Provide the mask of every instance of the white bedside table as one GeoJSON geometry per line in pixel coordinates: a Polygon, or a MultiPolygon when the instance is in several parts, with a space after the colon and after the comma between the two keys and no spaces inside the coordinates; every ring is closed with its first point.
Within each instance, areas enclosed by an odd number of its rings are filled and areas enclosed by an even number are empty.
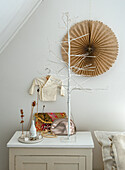
{"type": "Polygon", "coordinates": [[[65,136],[59,136],[56,138],[43,138],[43,141],[39,143],[33,144],[26,144],[20,143],[18,142],[18,138],[22,132],[18,131],[17,131],[8,143],[6,147],[9,147],[9,170],[92,170],[92,164],[93,154],[92,150],[94,147],[94,145],[91,134],[90,132],[78,132],[74,135],[70,137],[72,138],[68,141],[64,140],[65,136]]]}

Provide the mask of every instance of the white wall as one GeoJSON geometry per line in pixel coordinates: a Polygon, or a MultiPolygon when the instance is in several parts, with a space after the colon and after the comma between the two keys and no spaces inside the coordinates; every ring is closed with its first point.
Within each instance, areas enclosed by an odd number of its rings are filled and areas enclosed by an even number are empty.
{"type": "MultiPolygon", "coordinates": [[[[63,12],[69,11],[72,18],[73,16],[79,16],[78,21],[89,19],[89,0],[44,0],[44,1],[29,21],[24,26],[14,39],[0,56],[0,107],[1,111],[0,126],[0,170],[8,170],[8,149],[6,148],[6,144],[16,130],[20,130],[20,115],[19,111],[22,107],[25,112],[25,123],[27,124],[30,113],[31,102],[36,99],[36,95],[30,97],[27,92],[30,85],[34,77],[40,76],[39,72],[42,72],[45,64],[47,65],[48,58],[51,58],[48,48],[49,48],[48,40],[52,42],[61,40],[67,30],[59,30],[59,23],[62,24],[61,17],[63,12]]],[[[97,87],[108,88],[108,90],[102,91],[94,91],[91,93],[86,93],[83,91],[76,91],[72,93],[72,111],[75,121],[78,130],[88,130],[92,132],[95,130],[108,130],[112,131],[121,130],[125,130],[125,75],[125,69],[124,65],[125,61],[125,55],[124,48],[125,40],[124,29],[125,23],[124,25],[125,9],[124,11],[125,1],[121,0],[92,0],[91,11],[92,20],[98,20],[102,21],[110,27],[112,28],[118,38],[119,44],[119,54],[116,62],[110,70],[102,75],[89,79],[91,80],[84,85],[88,87],[99,88],[97,87]]],[[[66,100],[59,95],[57,101],[53,103],[46,103],[46,111],[66,111],[66,100]]],[[[102,170],[102,165],[100,147],[97,143],[93,134],[95,142],[94,157],[94,170],[102,170]]],[[[53,44],[52,47],[57,54],[61,57],[59,45],[53,44]]],[[[41,109],[43,103],[41,103],[41,109]]]]}
{"type": "Polygon", "coordinates": [[[13,0],[0,0],[0,52],[1,54],[4,49],[12,39],[18,31],[22,26],[28,19],[35,10],[37,7],[42,1],[43,0],[26,0],[28,1],[22,0],[17,0],[19,1],[13,0]]]}

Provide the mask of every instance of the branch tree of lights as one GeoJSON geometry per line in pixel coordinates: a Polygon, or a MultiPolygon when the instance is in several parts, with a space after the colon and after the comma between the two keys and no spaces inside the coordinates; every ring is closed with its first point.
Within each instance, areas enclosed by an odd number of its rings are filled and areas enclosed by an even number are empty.
{"type": "MultiPolygon", "coordinates": [[[[55,64],[62,64],[63,62],[63,67],[57,72],[55,72],[55,75],[64,77],[65,80],[67,80],[67,84],[63,86],[66,88],[67,92],[67,102],[68,124],[68,137],[70,137],[70,128],[71,106],[71,92],[74,90],[83,90],[87,91],[98,90],[106,90],[102,88],[95,88],[97,89],[89,88],[85,88],[81,85],[87,81],[92,77],[97,76],[104,73],[105,72],[110,68],[115,61],[118,54],[118,43],[116,38],[115,35],[110,28],[102,23],[103,22],[89,20],[83,21],[74,25],[70,27],[72,21],[69,16],[69,13],[65,13],[62,18],[64,23],[67,30],[67,34],[66,34],[61,42],[58,42],[61,47],[61,51],[63,60],[61,60],[51,49],[50,51],[58,61],[59,62],[57,62],[50,60],[49,61],[54,63],[55,64]],[[85,80],[84,80],[80,83],[78,83],[74,78],[73,80],[73,76],[77,77],[81,76],[88,77],[90,77],[85,80]],[[68,69],[68,71],[67,78],[64,74],[60,74],[61,72],[64,68],[68,69]],[[75,82],[75,86],[72,86],[71,80],[75,82]]],[[[47,68],[50,74],[51,70],[55,71],[53,69],[47,68]]]]}

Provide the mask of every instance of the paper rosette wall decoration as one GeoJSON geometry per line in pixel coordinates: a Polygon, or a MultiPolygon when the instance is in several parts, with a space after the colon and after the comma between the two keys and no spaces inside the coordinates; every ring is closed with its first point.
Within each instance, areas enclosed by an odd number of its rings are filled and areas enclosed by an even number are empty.
{"type": "MultiPolygon", "coordinates": [[[[78,74],[88,76],[97,76],[104,73],[105,72],[111,68],[117,57],[118,53],[118,44],[116,36],[108,26],[99,21],[87,20],[81,22],[76,24],[70,28],[70,32],[71,56],[71,70],[78,74]],[[82,35],[87,35],[85,36],[82,35]]],[[[62,42],[62,49],[61,49],[63,60],[68,63],[68,54],[67,56],[68,50],[68,34],[66,34],[63,39],[62,42]]]]}

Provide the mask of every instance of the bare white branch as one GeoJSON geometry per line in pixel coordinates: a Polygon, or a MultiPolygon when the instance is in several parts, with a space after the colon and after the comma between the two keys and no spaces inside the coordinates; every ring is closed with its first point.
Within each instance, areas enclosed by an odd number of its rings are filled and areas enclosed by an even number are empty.
{"type": "MultiPolygon", "coordinates": [[[[81,38],[86,36],[90,34],[88,33],[83,35],[82,36],[71,39],[70,42],[81,38]]],[[[64,43],[69,41],[61,41],[62,43],[65,42],[64,43]]]]}
{"type": "MultiPolygon", "coordinates": [[[[77,40],[86,36],[89,36],[89,33],[86,34],[78,37],[70,37],[70,26],[72,19],[70,19],[69,14],[70,13],[64,13],[62,17],[62,20],[64,24],[64,27],[67,28],[68,35],[68,39],[67,41],[63,41],[57,42],[63,50],[64,52],[67,56],[67,62],[66,62],[59,58],[59,56],[51,50],[49,48],[49,53],[56,58],[56,61],[50,60],[49,61],[55,64],[60,64],[61,67],[56,71],[47,67],[46,69],[47,70],[49,75],[51,72],[51,75],[56,76],[62,77],[62,79],[60,79],[64,82],[67,81],[67,84],[62,83],[64,84],[62,85],[67,91],[67,104],[68,110],[67,108],[68,118],[68,137],[70,134],[70,124],[71,106],[71,92],[74,90],[82,90],[86,92],[90,92],[94,91],[105,90],[107,89],[99,88],[93,88],[83,87],[83,83],[84,84],[91,79],[89,78],[85,79],[80,82],[77,80],[73,78],[73,76],[76,77],[87,77],[84,75],[80,75],[74,73],[76,73],[78,73],[82,71],[95,71],[95,69],[96,67],[91,64],[88,64],[82,67],[82,61],[86,59],[87,58],[94,58],[97,56],[90,56],[92,55],[88,52],[84,54],[79,54],[73,55],[71,49],[71,42],[73,41],[77,41],[77,40]],[[67,71],[68,71],[68,76],[62,73],[66,67],[67,71]],[[63,43],[67,43],[68,49],[65,49],[62,44],[63,43]],[[73,59],[74,65],[72,65],[72,58],[73,59]],[[70,71],[76,71],[73,73],[70,71]],[[71,81],[73,81],[72,84],[71,83],[71,81]],[[76,85],[72,85],[73,83],[76,85]]],[[[89,75],[87,76],[88,78],[89,76],[89,75]]]]}

